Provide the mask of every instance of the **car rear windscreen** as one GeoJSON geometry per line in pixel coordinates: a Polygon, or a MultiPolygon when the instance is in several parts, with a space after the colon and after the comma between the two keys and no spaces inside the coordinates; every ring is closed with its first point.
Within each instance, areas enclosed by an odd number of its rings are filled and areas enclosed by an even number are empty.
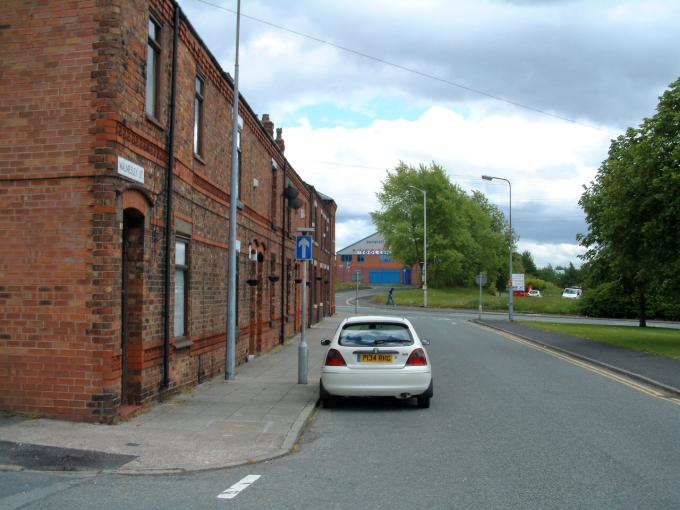
{"type": "Polygon", "coordinates": [[[413,345],[413,340],[409,328],[405,324],[394,323],[368,322],[366,323],[354,323],[345,325],[341,331],[338,343],[343,346],[354,346],[358,347],[375,346],[396,346],[413,345]]]}

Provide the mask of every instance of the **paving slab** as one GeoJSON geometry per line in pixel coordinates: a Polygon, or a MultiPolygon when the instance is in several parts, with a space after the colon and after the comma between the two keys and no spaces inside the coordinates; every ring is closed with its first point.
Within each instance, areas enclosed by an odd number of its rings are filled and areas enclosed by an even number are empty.
{"type": "Polygon", "coordinates": [[[201,384],[189,392],[174,397],[123,423],[112,425],[77,423],[45,419],[36,419],[0,413],[0,445],[4,446],[5,457],[0,448],[0,469],[59,469],[58,459],[62,459],[62,469],[140,474],[190,471],[223,468],[277,457],[289,453],[316,407],[320,369],[326,349],[319,342],[331,335],[346,315],[337,314],[306,330],[305,338],[309,348],[308,384],[297,384],[299,335],[267,354],[257,357],[238,367],[235,380],[227,381],[219,376],[201,384]]]}

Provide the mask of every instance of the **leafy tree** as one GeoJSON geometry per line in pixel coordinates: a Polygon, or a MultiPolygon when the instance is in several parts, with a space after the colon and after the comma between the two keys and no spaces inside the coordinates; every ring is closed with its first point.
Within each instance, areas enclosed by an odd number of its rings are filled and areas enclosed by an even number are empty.
{"type": "Polygon", "coordinates": [[[554,267],[550,263],[548,265],[538,269],[534,275],[538,277],[543,280],[550,282],[554,284],[558,284],[559,278],[558,274],[554,267]]]}
{"type": "Polygon", "coordinates": [[[636,128],[631,128],[612,142],[607,159],[602,163],[594,180],[585,190],[579,202],[586,214],[588,233],[579,237],[581,244],[588,249],[585,255],[591,277],[596,276],[602,286],[607,284],[607,291],[616,288],[636,298],[640,327],[646,326],[647,302],[650,295],[664,294],[677,302],[677,291],[680,287],[680,236],[676,233],[680,218],[680,80],[676,80],[661,97],[654,116],[646,119],[636,128]]]}
{"type": "Polygon", "coordinates": [[[521,254],[521,258],[524,269],[526,272],[532,275],[536,275],[538,269],[535,263],[531,254],[527,249],[521,254]]]}
{"type": "Polygon", "coordinates": [[[434,286],[467,285],[474,281],[474,276],[481,270],[495,276],[503,246],[503,234],[496,228],[499,218],[488,212],[495,210],[480,194],[470,197],[462,189],[451,182],[443,168],[437,165],[412,167],[401,162],[395,169],[387,174],[382,190],[377,195],[382,209],[371,214],[378,229],[383,235],[395,258],[402,260],[407,266],[423,261],[423,195],[418,189],[427,191],[427,219],[428,283],[434,286]]]}
{"type": "MultiPolygon", "coordinates": [[[[510,278],[508,271],[507,254],[507,234],[502,234],[508,230],[508,223],[503,213],[499,207],[489,202],[488,198],[483,193],[474,190],[471,197],[481,210],[483,215],[490,221],[489,227],[494,236],[494,244],[500,252],[490,250],[486,253],[492,254],[496,261],[495,267],[493,271],[488,273],[489,276],[488,281],[493,284],[496,289],[505,289],[510,278]],[[498,248],[500,242],[504,247],[498,248]]],[[[486,265],[483,267],[491,267],[491,265],[486,265]]]]}

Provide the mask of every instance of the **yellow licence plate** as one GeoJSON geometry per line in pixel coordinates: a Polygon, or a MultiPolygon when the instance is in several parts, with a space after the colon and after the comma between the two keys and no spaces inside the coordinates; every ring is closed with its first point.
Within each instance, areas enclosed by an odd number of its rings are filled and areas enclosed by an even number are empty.
{"type": "Polygon", "coordinates": [[[370,353],[366,354],[358,354],[358,361],[361,363],[392,363],[393,359],[393,354],[379,354],[370,353]]]}

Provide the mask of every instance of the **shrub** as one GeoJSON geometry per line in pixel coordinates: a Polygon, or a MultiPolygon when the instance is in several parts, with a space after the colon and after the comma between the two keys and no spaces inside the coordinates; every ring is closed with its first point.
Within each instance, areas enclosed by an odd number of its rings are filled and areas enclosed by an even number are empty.
{"type": "Polygon", "coordinates": [[[581,308],[583,313],[588,316],[597,317],[626,318],[636,317],[638,313],[636,300],[628,293],[623,291],[619,284],[608,282],[588,290],[581,299],[581,308]]]}

